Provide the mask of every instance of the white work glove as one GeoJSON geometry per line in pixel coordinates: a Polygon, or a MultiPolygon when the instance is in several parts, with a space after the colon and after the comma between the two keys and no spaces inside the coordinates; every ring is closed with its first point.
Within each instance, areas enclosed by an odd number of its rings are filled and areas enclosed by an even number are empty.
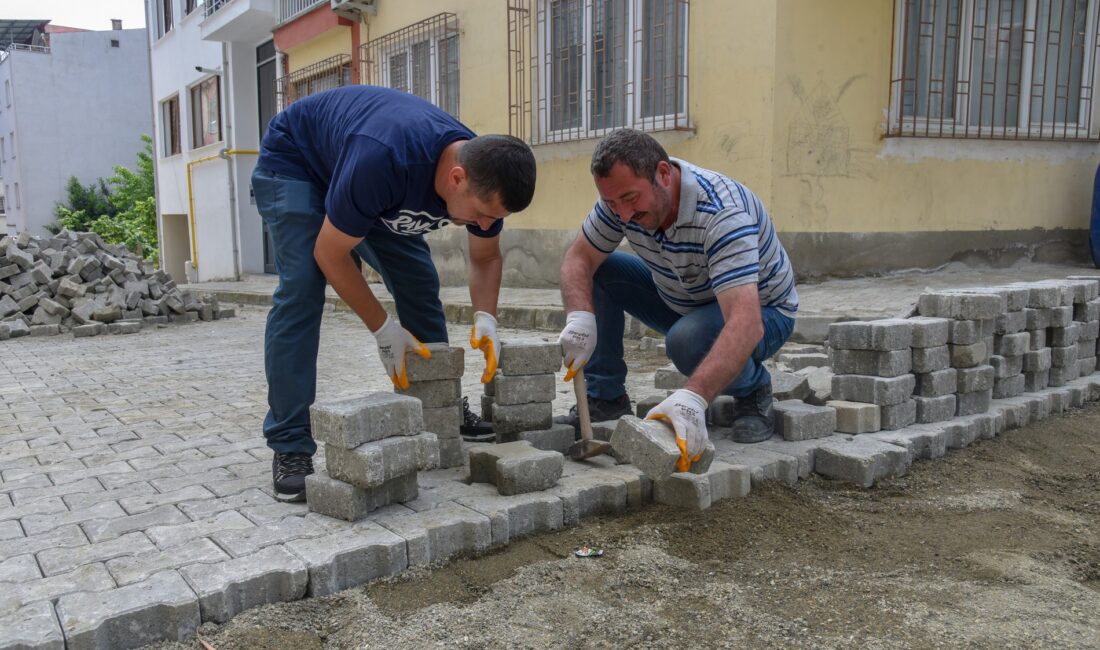
{"type": "Polygon", "coordinates": [[[470,344],[473,349],[479,350],[484,354],[486,362],[486,368],[481,380],[483,384],[488,383],[495,376],[498,365],[500,345],[496,330],[497,324],[496,318],[487,312],[477,311],[474,315],[474,323],[470,340],[470,344]]]}
{"type": "Polygon", "coordinates": [[[691,465],[701,457],[708,440],[708,434],[705,421],[705,415],[708,404],[706,400],[696,393],[686,389],[678,389],[647,413],[646,420],[661,420],[673,429],[677,444],[681,452],[681,457],[677,464],[677,470],[683,472],[689,470],[691,465]]]}
{"type": "Polygon", "coordinates": [[[591,357],[596,346],[597,336],[597,330],[595,316],[592,312],[582,311],[572,311],[567,314],[566,324],[559,336],[559,343],[562,349],[564,363],[567,370],[564,380],[571,381],[577,372],[583,368],[591,357]]]}
{"type": "Polygon", "coordinates": [[[388,314],[386,320],[380,328],[373,332],[377,342],[379,355],[388,376],[396,387],[403,390],[407,389],[409,385],[406,371],[405,358],[406,351],[411,351],[426,359],[431,357],[431,351],[416,339],[413,335],[403,328],[397,320],[388,314]]]}

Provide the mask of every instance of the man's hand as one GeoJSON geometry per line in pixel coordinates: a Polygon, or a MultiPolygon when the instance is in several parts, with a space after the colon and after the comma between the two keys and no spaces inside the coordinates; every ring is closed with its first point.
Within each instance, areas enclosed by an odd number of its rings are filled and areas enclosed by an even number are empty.
{"type": "Polygon", "coordinates": [[[689,470],[692,463],[700,459],[708,440],[705,418],[707,403],[701,396],[687,389],[680,389],[673,393],[647,413],[646,420],[661,420],[673,428],[677,444],[681,451],[681,457],[677,464],[677,470],[683,472],[689,470]]]}
{"type": "Polygon", "coordinates": [[[583,368],[591,357],[596,345],[597,337],[597,330],[595,316],[592,312],[584,311],[572,311],[567,314],[566,324],[559,336],[559,343],[562,349],[563,357],[567,372],[563,380],[571,381],[577,372],[583,368]]]}
{"type": "Polygon", "coordinates": [[[410,333],[402,327],[398,321],[391,316],[388,316],[379,329],[373,332],[376,338],[379,354],[387,374],[396,387],[404,390],[408,388],[409,384],[406,371],[405,358],[406,351],[412,351],[426,359],[431,357],[431,352],[410,333]]]}
{"type": "Polygon", "coordinates": [[[496,330],[497,324],[497,319],[487,312],[477,311],[474,315],[474,323],[469,345],[474,349],[479,350],[484,354],[486,361],[486,369],[481,379],[482,383],[489,383],[497,372],[500,345],[496,330]]]}

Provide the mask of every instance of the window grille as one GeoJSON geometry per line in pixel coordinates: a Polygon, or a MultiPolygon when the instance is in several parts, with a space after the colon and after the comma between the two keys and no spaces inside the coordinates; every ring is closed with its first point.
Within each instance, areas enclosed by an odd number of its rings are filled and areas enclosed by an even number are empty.
{"type": "Polygon", "coordinates": [[[688,24],[689,0],[508,0],[509,110],[512,134],[536,144],[599,137],[613,128],[628,127],[652,131],[690,128],[688,108],[688,24]]]}
{"type": "Polygon", "coordinates": [[[276,80],[276,90],[281,108],[285,108],[294,101],[319,92],[351,84],[351,56],[347,54],[338,54],[295,71],[276,80]]]}
{"type": "Polygon", "coordinates": [[[1062,140],[1099,140],[1093,95],[1100,41],[1098,37],[1098,0],[897,0],[895,42],[888,135],[955,138],[1062,140]]]}
{"type": "Polygon", "coordinates": [[[457,15],[450,13],[441,13],[427,19],[365,43],[358,48],[361,77],[365,83],[393,88],[412,93],[429,101],[457,117],[459,109],[459,37],[457,15]]]}

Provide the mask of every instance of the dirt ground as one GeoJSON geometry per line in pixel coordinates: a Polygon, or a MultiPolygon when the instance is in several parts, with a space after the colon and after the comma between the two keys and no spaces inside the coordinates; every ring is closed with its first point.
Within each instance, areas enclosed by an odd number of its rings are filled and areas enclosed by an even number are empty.
{"type": "MultiPolygon", "coordinates": [[[[1100,647],[1100,407],[1095,406],[949,454],[946,459],[915,464],[908,476],[865,490],[815,478],[792,488],[776,485],[756,486],[749,498],[724,502],[700,515],[656,506],[628,515],[589,521],[578,527],[522,541],[489,555],[463,560],[328,597],[258,608],[222,626],[203,625],[199,636],[217,650],[290,650],[416,647],[495,648],[747,647],[882,648],[969,647],[1100,647]],[[579,545],[601,546],[607,554],[601,559],[577,559],[571,553],[579,545]]],[[[158,650],[201,648],[197,640],[189,644],[159,644],[158,650]]]]}

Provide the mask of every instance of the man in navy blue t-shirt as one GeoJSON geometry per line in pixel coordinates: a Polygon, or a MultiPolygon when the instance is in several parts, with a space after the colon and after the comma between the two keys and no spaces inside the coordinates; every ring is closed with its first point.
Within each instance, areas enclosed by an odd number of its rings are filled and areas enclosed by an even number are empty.
{"type": "Polygon", "coordinates": [[[505,134],[479,137],[446,112],[412,94],[379,87],[357,85],[322,92],[297,101],[270,121],[252,179],[257,205],[271,235],[279,279],[265,333],[265,363],[269,392],[264,434],[274,452],[273,479],[276,494],[282,500],[301,500],[316,448],[310,429],[309,407],[315,399],[317,350],[326,281],[374,333],[385,371],[396,386],[406,388],[405,352],[429,355],[423,343],[447,342],[447,330],[439,296],[439,279],[423,234],[451,223],[467,226],[469,238],[469,287],[476,318],[470,344],[486,356],[485,383],[495,374],[498,346],[495,317],[502,270],[499,237],[505,217],[528,207],[535,188],[535,160],[528,145],[505,134]],[[396,304],[397,320],[384,311],[352,258],[353,250],[381,275],[396,304]]]}

